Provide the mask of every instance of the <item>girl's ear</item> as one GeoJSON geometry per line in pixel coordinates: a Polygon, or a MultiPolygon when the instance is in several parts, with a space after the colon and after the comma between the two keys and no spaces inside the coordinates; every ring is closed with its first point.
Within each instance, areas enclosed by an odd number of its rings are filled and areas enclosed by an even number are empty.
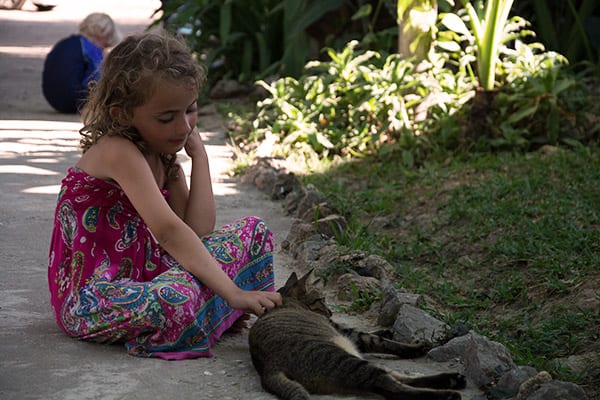
{"type": "Polygon", "coordinates": [[[115,106],[111,106],[109,109],[109,114],[112,120],[119,120],[121,117],[121,110],[119,107],[115,106]]]}
{"type": "Polygon", "coordinates": [[[117,122],[121,125],[127,125],[130,123],[131,117],[126,111],[126,110],[121,107],[115,106],[111,106],[109,109],[109,114],[112,120],[117,122]]]}

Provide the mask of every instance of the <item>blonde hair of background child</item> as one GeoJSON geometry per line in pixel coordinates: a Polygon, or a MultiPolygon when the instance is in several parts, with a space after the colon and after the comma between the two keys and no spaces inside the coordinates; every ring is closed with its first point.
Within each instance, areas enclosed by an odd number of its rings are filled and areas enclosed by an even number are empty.
{"type": "Polygon", "coordinates": [[[103,36],[108,36],[108,42],[109,46],[115,46],[121,39],[121,34],[111,17],[107,14],[103,13],[90,13],[79,25],[79,32],[86,37],[91,39],[103,36]]]}

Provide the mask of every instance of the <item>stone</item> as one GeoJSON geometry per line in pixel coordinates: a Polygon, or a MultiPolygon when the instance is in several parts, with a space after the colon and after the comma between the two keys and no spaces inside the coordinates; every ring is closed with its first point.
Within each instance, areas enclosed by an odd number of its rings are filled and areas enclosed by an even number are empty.
{"type": "Polygon", "coordinates": [[[294,191],[299,189],[300,185],[299,180],[296,175],[290,172],[287,173],[283,172],[278,172],[275,177],[275,181],[270,191],[272,199],[277,200],[285,199],[287,195],[294,191]]]}
{"type": "Polygon", "coordinates": [[[304,189],[304,194],[297,206],[296,215],[301,216],[305,214],[309,210],[310,210],[317,204],[323,203],[325,199],[315,186],[309,183],[304,189]]]}
{"type": "Polygon", "coordinates": [[[350,301],[355,300],[356,297],[362,295],[367,295],[373,297],[378,296],[381,291],[381,282],[375,278],[361,276],[355,273],[347,273],[340,276],[336,281],[337,293],[337,299],[344,301],[350,301]]]}
{"type": "Polygon", "coordinates": [[[210,91],[209,96],[214,99],[220,99],[237,97],[249,93],[252,89],[240,83],[236,80],[225,79],[217,82],[210,91]]]}
{"type": "Polygon", "coordinates": [[[291,250],[294,251],[294,248],[311,236],[316,232],[312,224],[305,223],[304,221],[297,219],[293,219],[291,226],[286,239],[290,244],[291,250]]]}
{"type": "Polygon", "coordinates": [[[486,337],[473,332],[466,335],[454,338],[442,346],[436,347],[428,352],[428,357],[435,361],[443,362],[459,359],[465,366],[465,375],[478,386],[484,386],[497,379],[504,373],[516,367],[508,350],[505,346],[500,343],[490,340],[486,337]]]}
{"type": "Polygon", "coordinates": [[[517,394],[522,383],[539,374],[535,368],[527,366],[520,366],[510,370],[501,375],[496,385],[491,391],[497,395],[494,397],[503,398],[508,398],[513,397],[517,394]]]}
{"type": "Polygon", "coordinates": [[[341,233],[345,231],[347,227],[347,222],[344,217],[336,214],[333,214],[326,217],[320,219],[316,221],[317,231],[327,237],[331,238],[335,238],[341,233]]]}
{"type": "Polygon", "coordinates": [[[307,222],[314,222],[314,221],[328,216],[337,213],[325,202],[321,202],[321,203],[313,205],[310,209],[306,210],[302,215],[298,215],[299,218],[307,222]]]}
{"type": "Polygon", "coordinates": [[[517,400],[588,400],[588,397],[582,388],[575,384],[567,382],[554,380],[540,384],[538,389],[533,392],[526,397],[519,399],[517,396],[517,400]]]}
{"type": "Polygon", "coordinates": [[[381,299],[380,310],[377,323],[381,326],[388,327],[393,325],[397,317],[401,305],[408,304],[416,307],[420,307],[424,305],[424,300],[423,296],[405,291],[405,290],[396,288],[392,283],[386,282],[383,286],[381,299]]]}
{"type": "Polygon", "coordinates": [[[445,338],[449,326],[443,322],[435,318],[423,310],[408,304],[404,304],[400,306],[393,328],[393,340],[410,343],[413,342],[422,342],[435,345],[445,338]]]}
{"type": "Polygon", "coordinates": [[[258,189],[264,192],[272,192],[277,176],[276,172],[270,169],[266,168],[260,168],[257,172],[254,178],[254,183],[258,189]]]}

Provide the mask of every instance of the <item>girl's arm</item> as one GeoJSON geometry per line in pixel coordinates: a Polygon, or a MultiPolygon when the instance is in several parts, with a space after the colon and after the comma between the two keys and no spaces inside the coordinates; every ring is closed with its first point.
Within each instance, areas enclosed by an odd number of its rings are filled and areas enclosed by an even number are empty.
{"type": "Polygon", "coordinates": [[[237,287],[212,257],[198,236],[171,208],[164,199],[157,185],[152,172],[145,158],[135,145],[128,140],[116,137],[112,137],[104,139],[103,148],[98,151],[100,161],[93,164],[98,168],[102,168],[102,174],[118,183],[163,248],[170,254],[186,269],[217,294],[227,301],[230,306],[237,309],[249,310],[260,316],[265,310],[281,304],[281,298],[279,294],[271,292],[245,291],[237,287]]]}
{"type": "Polygon", "coordinates": [[[194,128],[187,141],[185,148],[186,152],[192,161],[192,166],[189,192],[183,170],[180,166],[176,176],[169,179],[166,187],[170,192],[168,201],[174,211],[195,231],[198,236],[203,236],[213,231],[216,223],[216,209],[211,180],[208,157],[203,143],[197,128],[194,128]]]}

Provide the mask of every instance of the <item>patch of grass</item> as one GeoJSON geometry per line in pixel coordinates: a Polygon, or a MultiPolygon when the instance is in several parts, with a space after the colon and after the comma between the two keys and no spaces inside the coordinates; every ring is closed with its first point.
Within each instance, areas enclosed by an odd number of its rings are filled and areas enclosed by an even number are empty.
{"type": "Polygon", "coordinates": [[[408,170],[390,156],[368,158],[334,166],[325,172],[306,176],[305,180],[316,185],[349,221],[349,229],[338,238],[339,244],[351,249],[361,249],[383,256],[396,267],[399,278],[397,285],[431,296],[444,306],[440,311],[450,323],[460,322],[509,346],[518,365],[532,365],[540,369],[551,369],[560,378],[573,379],[569,372],[552,365],[552,359],[599,349],[600,321],[598,314],[600,295],[600,155],[597,147],[581,147],[521,155],[499,154],[428,164],[417,170],[408,170]]]}

